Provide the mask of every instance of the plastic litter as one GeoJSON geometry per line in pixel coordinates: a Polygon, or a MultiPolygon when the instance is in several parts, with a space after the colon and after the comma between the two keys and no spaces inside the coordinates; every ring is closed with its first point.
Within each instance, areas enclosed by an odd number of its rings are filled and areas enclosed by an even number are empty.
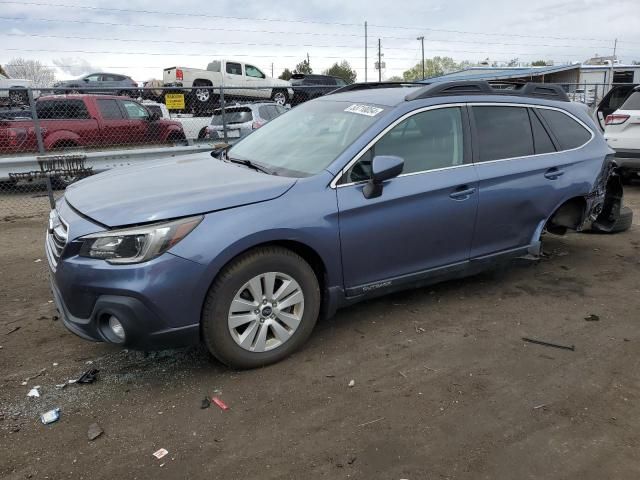
{"type": "Polygon", "coordinates": [[[96,439],[104,433],[103,429],[96,423],[92,423],[88,428],[87,436],[89,441],[92,441],[96,439]]]}
{"type": "Polygon", "coordinates": [[[93,383],[96,379],[99,372],[99,370],[94,368],[92,368],[83,373],[76,381],[76,383],[84,384],[88,384],[93,383]]]}
{"type": "Polygon", "coordinates": [[[594,314],[590,314],[589,316],[584,318],[585,321],[591,322],[595,322],[600,320],[600,318],[598,315],[594,314]]]}
{"type": "Polygon", "coordinates": [[[153,453],[153,456],[157,458],[158,459],[160,459],[167,455],[169,453],[167,449],[162,448],[153,453]]]}
{"type": "Polygon", "coordinates": [[[351,388],[355,386],[355,379],[354,381],[353,379],[349,381],[348,386],[350,388],[351,388]]]}
{"type": "Polygon", "coordinates": [[[228,410],[229,408],[222,400],[217,397],[212,397],[212,401],[221,409],[224,410],[228,410]]]}
{"type": "Polygon", "coordinates": [[[201,407],[199,408],[204,409],[209,408],[211,404],[211,402],[208,397],[205,396],[202,401],[201,403],[201,407]]]}
{"type": "Polygon", "coordinates": [[[41,422],[46,425],[58,421],[60,417],[60,408],[56,408],[47,412],[46,412],[40,416],[41,422]]]}
{"type": "Polygon", "coordinates": [[[28,392],[27,396],[35,398],[40,397],[40,395],[38,389],[41,387],[39,386],[35,386],[28,392]]]}

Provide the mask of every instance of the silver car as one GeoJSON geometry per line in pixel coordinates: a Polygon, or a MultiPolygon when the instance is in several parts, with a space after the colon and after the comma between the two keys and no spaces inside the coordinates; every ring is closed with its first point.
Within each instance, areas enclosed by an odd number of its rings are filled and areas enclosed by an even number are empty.
{"type": "Polygon", "coordinates": [[[207,128],[207,136],[211,139],[218,140],[224,138],[224,128],[222,123],[226,123],[227,133],[227,139],[232,142],[247,135],[288,110],[286,108],[274,102],[257,102],[253,103],[231,106],[225,108],[224,122],[223,121],[222,109],[218,109],[214,110],[210,125],[207,128]]]}

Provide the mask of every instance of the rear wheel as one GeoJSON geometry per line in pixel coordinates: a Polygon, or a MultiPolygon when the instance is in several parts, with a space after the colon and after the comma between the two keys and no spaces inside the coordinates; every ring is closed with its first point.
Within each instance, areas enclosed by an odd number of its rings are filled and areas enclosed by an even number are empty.
{"type": "Polygon", "coordinates": [[[251,251],[237,258],[223,270],[210,289],[204,306],[202,320],[202,331],[204,342],[213,355],[228,366],[241,369],[258,367],[276,362],[288,356],[301,346],[309,337],[317,320],[320,304],[320,294],[319,283],[313,270],[303,258],[291,251],[280,247],[263,247],[251,251]]]}
{"type": "Polygon", "coordinates": [[[23,89],[15,89],[9,91],[9,100],[11,104],[16,105],[23,105],[29,103],[28,95],[27,91],[23,89]]]}
{"type": "Polygon", "coordinates": [[[607,233],[617,233],[629,230],[632,225],[633,221],[633,213],[632,209],[626,206],[624,206],[620,209],[620,213],[613,226],[609,231],[600,230],[597,226],[594,225],[591,230],[592,232],[607,233]]]}

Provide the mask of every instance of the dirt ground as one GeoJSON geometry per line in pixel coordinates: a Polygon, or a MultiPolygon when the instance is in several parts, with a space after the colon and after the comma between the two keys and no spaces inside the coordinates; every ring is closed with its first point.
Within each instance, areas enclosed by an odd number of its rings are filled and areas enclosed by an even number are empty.
{"type": "Polygon", "coordinates": [[[626,199],[637,215],[632,231],[615,235],[574,234],[566,237],[547,237],[544,244],[549,257],[537,262],[517,261],[507,269],[370,301],[339,312],[335,318],[319,323],[308,346],[288,360],[267,368],[242,372],[228,371],[199,348],[145,354],[83,341],[66,331],[56,315],[47,286],[43,241],[44,217],[0,221],[0,477],[8,479],[172,479],[185,478],[264,479],[337,478],[392,479],[637,479],[640,469],[640,184],[626,188],[626,199]],[[96,383],[55,388],[92,367],[100,369],[96,383]],[[575,352],[522,342],[524,336],[575,346],[575,352]],[[59,422],[44,426],[38,415],[55,407],[62,409],[59,422]],[[200,409],[203,397],[215,394],[231,407],[200,409]],[[96,421],[105,433],[94,441],[87,440],[87,427],[96,421]],[[30,387],[40,385],[40,398],[26,398],[30,387]],[[169,454],[158,461],[151,453],[165,447],[169,454]]]}

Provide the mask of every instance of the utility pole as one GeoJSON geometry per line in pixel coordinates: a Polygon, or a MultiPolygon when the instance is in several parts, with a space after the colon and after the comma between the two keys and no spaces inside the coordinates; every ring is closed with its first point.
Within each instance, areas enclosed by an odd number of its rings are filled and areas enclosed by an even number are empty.
{"type": "Polygon", "coordinates": [[[617,46],[617,37],[614,41],[613,55],[611,60],[610,63],[610,68],[608,86],[608,90],[611,90],[613,84],[614,68],[614,64],[616,56],[617,46]]]}
{"type": "Polygon", "coordinates": [[[309,70],[311,70],[310,65],[310,59],[308,51],[307,54],[307,66],[309,70]]]}
{"type": "Polygon", "coordinates": [[[382,67],[381,56],[382,58],[381,49],[381,41],[382,40],[378,39],[378,72],[379,82],[381,82],[381,75],[382,67]]]}
{"type": "Polygon", "coordinates": [[[422,59],[422,80],[425,80],[425,65],[424,46],[424,36],[419,36],[421,37],[417,37],[417,40],[421,41],[422,59]]]}
{"type": "Polygon", "coordinates": [[[367,82],[367,67],[368,67],[367,63],[368,39],[367,25],[367,21],[365,21],[364,24],[365,44],[365,53],[364,58],[365,62],[364,81],[367,82]]]}
{"type": "Polygon", "coordinates": [[[274,75],[274,64],[272,61],[271,66],[271,76],[273,79],[274,75]]]}

